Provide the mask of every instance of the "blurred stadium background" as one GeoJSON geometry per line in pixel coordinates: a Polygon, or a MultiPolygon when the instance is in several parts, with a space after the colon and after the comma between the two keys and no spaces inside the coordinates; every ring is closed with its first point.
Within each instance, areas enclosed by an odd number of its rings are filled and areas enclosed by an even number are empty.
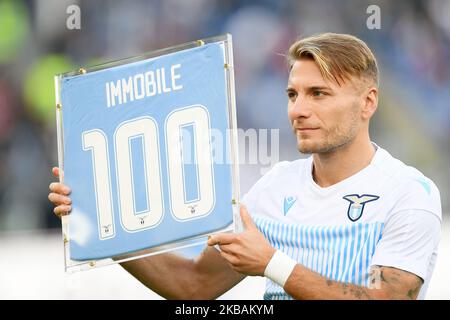
{"type": "MultiPolygon", "coordinates": [[[[69,276],[64,274],[59,220],[55,218],[47,198],[49,183],[53,180],[49,169],[57,163],[53,74],[107,61],[119,59],[181,43],[228,32],[233,35],[237,98],[238,126],[244,129],[279,129],[280,145],[279,160],[292,160],[299,157],[287,120],[285,90],[287,71],[283,55],[291,42],[298,37],[326,31],[350,33],[364,39],[374,51],[379,61],[381,72],[381,96],[380,105],[371,129],[372,139],[408,164],[415,166],[436,182],[440,189],[444,213],[449,212],[450,158],[450,0],[359,1],[253,0],[240,1],[234,0],[111,0],[84,1],[66,0],[0,0],[0,299],[150,299],[158,297],[116,265],[69,276]],[[76,3],[81,9],[81,30],[70,30],[66,27],[67,7],[76,3]],[[369,30],[366,26],[367,6],[377,4],[381,10],[381,30],[369,30]]],[[[427,299],[450,299],[450,224],[444,221],[448,217],[445,213],[440,252],[427,299]]],[[[261,298],[264,285],[263,278],[249,278],[221,298],[234,299],[261,298]]],[[[250,165],[243,163],[241,167],[241,192],[245,193],[260,176],[265,164],[250,165]]],[[[199,248],[183,253],[191,255],[199,248]]]]}

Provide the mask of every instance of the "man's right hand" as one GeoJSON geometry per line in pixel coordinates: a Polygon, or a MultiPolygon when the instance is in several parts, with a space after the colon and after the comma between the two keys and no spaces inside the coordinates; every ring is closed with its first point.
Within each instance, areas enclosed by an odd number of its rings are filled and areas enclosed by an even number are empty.
{"type": "MultiPolygon", "coordinates": [[[[54,212],[56,216],[60,217],[63,215],[68,215],[72,208],[71,206],[72,202],[70,197],[68,196],[71,192],[70,188],[62,183],[58,182],[52,182],[49,186],[50,192],[47,198],[55,205],[54,212]]],[[[62,171],[60,172],[59,167],[53,167],[52,170],[53,175],[58,178],[60,174],[63,175],[62,171]]]]}

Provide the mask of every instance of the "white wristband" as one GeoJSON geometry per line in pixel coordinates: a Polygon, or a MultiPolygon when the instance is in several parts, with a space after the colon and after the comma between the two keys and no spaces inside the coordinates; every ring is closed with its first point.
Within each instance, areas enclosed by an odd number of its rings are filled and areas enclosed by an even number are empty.
{"type": "Polygon", "coordinates": [[[278,249],[274,254],[266,267],[264,272],[264,276],[270,279],[276,283],[283,287],[293,270],[297,263],[297,262],[278,249]]]}

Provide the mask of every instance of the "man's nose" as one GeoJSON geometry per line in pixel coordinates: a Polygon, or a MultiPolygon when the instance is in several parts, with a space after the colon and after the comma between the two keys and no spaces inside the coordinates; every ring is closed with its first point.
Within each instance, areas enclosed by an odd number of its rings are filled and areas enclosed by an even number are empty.
{"type": "Polygon", "coordinates": [[[292,117],[295,118],[309,118],[312,114],[312,109],[310,105],[306,100],[304,97],[298,96],[296,100],[291,105],[290,112],[292,117]]]}

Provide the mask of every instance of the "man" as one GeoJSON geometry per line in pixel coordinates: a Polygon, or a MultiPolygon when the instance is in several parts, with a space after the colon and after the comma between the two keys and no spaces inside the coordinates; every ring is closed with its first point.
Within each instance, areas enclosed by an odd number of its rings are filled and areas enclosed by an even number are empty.
{"type": "MultiPolygon", "coordinates": [[[[371,142],[369,135],[369,121],[378,107],[378,69],[374,55],[363,41],[349,35],[327,33],[303,39],[293,44],[289,50],[288,58],[290,69],[287,91],[288,97],[288,115],[297,138],[299,151],[313,156],[292,162],[281,162],[255,184],[243,199],[241,214],[246,230],[238,234],[225,233],[208,238],[208,246],[196,260],[188,260],[169,253],[122,263],[123,267],[144,284],[166,298],[192,298],[209,299],[218,297],[250,274],[268,277],[265,299],[415,299],[424,297],[435,263],[440,236],[441,208],[439,192],[434,183],[418,171],[393,158],[387,151],[371,142]]],[[[70,211],[69,188],[59,183],[51,183],[49,199],[56,204],[55,213],[61,215],[70,211]]],[[[54,167],[53,174],[58,175],[58,169],[54,167]]]]}

